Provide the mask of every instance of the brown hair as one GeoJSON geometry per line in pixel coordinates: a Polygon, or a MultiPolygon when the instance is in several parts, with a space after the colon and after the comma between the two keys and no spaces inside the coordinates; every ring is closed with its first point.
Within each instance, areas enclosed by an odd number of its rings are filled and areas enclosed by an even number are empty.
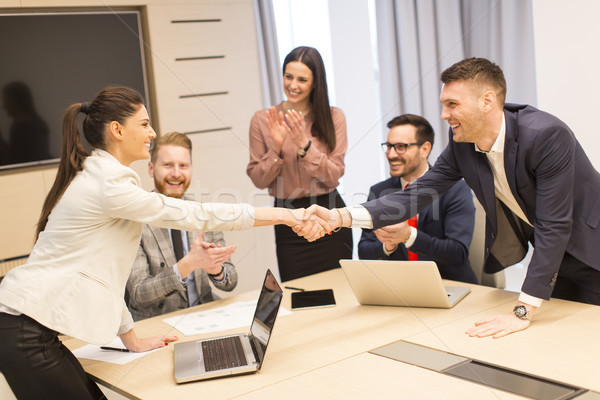
{"type": "Polygon", "coordinates": [[[185,148],[189,151],[191,156],[192,148],[192,143],[188,136],[182,133],[178,132],[170,132],[162,136],[155,139],[151,151],[151,162],[154,164],[158,155],[158,152],[162,146],[169,145],[177,146],[185,148]]]}
{"type": "Polygon", "coordinates": [[[466,80],[473,80],[483,84],[491,85],[496,93],[497,98],[501,106],[504,106],[507,88],[505,78],[502,69],[496,64],[484,58],[479,58],[474,57],[461,60],[443,71],[441,75],[441,80],[444,84],[455,81],[466,80]]]}
{"type": "Polygon", "coordinates": [[[334,151],[336,144],[336,138],[328,95],[327,83],[324,64],[321,55],[314,47],[302,46],[294,49],[286,56],[283,65],[283,74],[285,74],[285,70],[288,63],[295,61],[301,62],[309,68],[313,74],[313,87],[309,97],[311,104],[313,116],[313,124],[311,130],[313,136],[323,139],[330,151],[334,151]]]}
{"type": "Polygon", "coordinates": [[[114,86],[103,89],[94,99],[91,103],[76,103],[69,106],[66,111],[63,118],[63,137],[60,161],[56,178],[44,202],[41,214],[37,224],[36,239],[45,228],[50,214],[70,183],[79,171],[83,170],[83,164],[88,154],[81,141],[78,121],[79,113],[87,114],[83,122],[83,133],[87,141],[92,147],[104,149],[106,145],[105,140],[106,128],[110,122],[115,121],[124,124],[127,118],[133,116],[143,104],[143,100],[140,94],[133,89],[121,86],[114,86]]]}

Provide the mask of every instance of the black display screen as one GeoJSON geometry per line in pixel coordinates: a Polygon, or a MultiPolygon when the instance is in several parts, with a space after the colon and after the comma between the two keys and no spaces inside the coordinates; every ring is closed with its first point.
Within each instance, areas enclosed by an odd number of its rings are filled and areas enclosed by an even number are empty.
{"type": "Polygon", "coordinates": [[[72,103],[90,101],[103,88],[110,85],[126,85],[139,91],[147,102],[147,91],[140,12],[136,11],[120,11],[116,12],[9,14],[0,14],[0,53],[2,57],[0,64],[0,169],[4,169],[56,162],[59,157],[62,138],[62,120],[65,109],[72,103]]]}
{"type": "Polygon", "coordinates": [[[257,303],[256,309],[251,326],[250,331],[255,343],[259,365],[262,363],[268,342],[269,342],[283,295],[281,288],[271,271],[267,270],[266,276],[257,303]]]}
{"type": "Polygon", "coordinates": [[[292,309],[318,308],[334,306],[336,304],[332,288],[323,290],[306,291],[296,292],[292,293],[291,299],[292,309]]]}

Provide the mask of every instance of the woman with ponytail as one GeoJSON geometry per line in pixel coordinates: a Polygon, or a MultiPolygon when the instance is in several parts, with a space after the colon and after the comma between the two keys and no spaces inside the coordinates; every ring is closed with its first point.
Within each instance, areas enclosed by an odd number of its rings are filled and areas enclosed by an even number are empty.
{"type": "MultiPolygon", "coordinates": [[[[276,206],[294,209],[306,207],[315,204],[331,209],[345,206],[344,201],[336,189],[345,169],[344,158],[347,148],[346,120],[343,112],[338,108],[330,106],[324,64],[320,54],[315,48],[303,46],[293,49],[286,57],[283,64],[283,87],[287,100],[268,109],[256,112],[251,120],[249,137],[250,147],[250,159],[246,172],[258,189],[268,188],[276,206]]],[[[287,226],[275,226],[276,247],[279,270],[282,282],[339,267],[339,259],[352,257],[353,242],[351,229],[344,228],[313,243],[302,240],[287,226]]]]}
{"type": "Polygon", "coordinates": [[[172,198],[143,190],[138,176],[129,166],[133,161],[149,158],[150,141],[156,136],[139,92],[126,87],[109,87],[100,92],[90,104],[82,103],[73,104],[66,111],[63,122],[63,141],[61,158],[56,179],[45,201],[37,229],[37,240],[26,264],[10,271],[0,284],[0,369],[18,399],[99,399],[104,397],[97,385],[89,379],[77,360],[58,338],[59,333],[95,344],[108,344],[118,334],[128,350],[139,352],[165,346],[178,338],[174,336],[137,337],[132,319],[123,299],[127,280],[138,248],[143,223],[191,231],[248,229],[253,226],[286,224],[310,240],[322,236],[329,227],[324,221],[304,218],[303,210],[256,209],[246,204],[199,203],[172,198]],[[93,150],[89,156],[81,141],[78,120],[84,114],[83,135],[93,150]]]}

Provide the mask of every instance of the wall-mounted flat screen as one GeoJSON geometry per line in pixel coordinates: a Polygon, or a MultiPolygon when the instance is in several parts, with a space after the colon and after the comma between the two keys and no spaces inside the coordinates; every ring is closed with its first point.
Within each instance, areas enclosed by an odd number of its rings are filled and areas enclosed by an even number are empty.
{"type": "Polygon", "coordinates": [[[92,100],[96,93],[108,85],[126,85],[138,90],[147,102],[148,96],[140,13],[136,11],[121,11],[116,12],[0,14],[0,106],[0,170],[52,163],[58,162],[62,138],[62,117],[67,106],[73,103],[92,100]]]}

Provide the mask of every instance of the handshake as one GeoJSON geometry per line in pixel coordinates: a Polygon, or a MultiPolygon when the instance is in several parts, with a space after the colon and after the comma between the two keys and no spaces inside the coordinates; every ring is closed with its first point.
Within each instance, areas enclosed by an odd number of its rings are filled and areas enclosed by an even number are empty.
{"type": "Polygon", "coordinates": [[[292,228],[293,231],[310,242],[314,241],[328,234],[330,234],[335,230],[344,226],[348,227],[351,223],[351,217],[346,209],[328,209],[315,204],[306,209],[281,209],[289,214],[284,218],[284,223],[292,228]]]}

